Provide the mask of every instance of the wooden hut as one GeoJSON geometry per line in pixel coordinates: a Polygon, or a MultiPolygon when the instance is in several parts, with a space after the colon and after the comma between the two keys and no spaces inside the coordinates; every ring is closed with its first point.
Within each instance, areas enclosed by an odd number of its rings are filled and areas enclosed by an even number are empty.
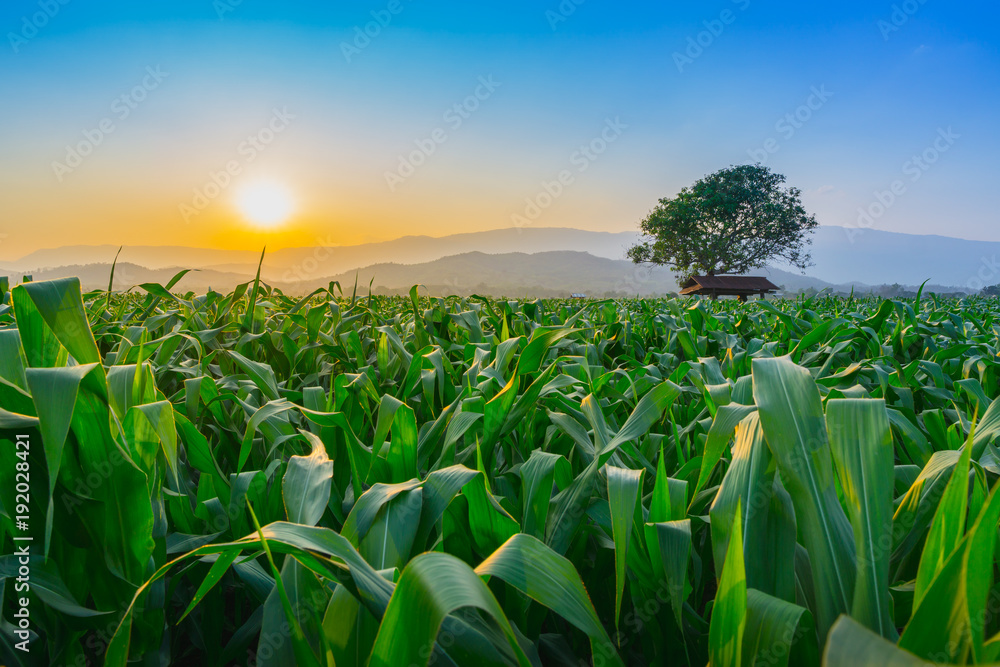
{"type": "Polygon", "coordinates": [[[722,296],[737,296],[740,301],[746,301],[748,296],[757,295],[763,298],[766,294],[773,293],[780,288],[764,277],[748,276],[693,276],[683,285],[680,293],[682,296],[695,295],[709,296],[712,300],[722,296]]]}

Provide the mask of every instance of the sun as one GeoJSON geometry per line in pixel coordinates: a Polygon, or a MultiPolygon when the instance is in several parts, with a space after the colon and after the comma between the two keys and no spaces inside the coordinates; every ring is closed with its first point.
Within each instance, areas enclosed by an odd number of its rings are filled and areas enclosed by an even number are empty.
{"type": "Polygon", "coordinates": [[[294,211],[294,203],[292,194],[285,186],[272,182],[255,182],[242,186],[236,196],[236,205],[246,220],[258,227],[264,229],[273,229],[281,226],[288,221],[294,211]]]}

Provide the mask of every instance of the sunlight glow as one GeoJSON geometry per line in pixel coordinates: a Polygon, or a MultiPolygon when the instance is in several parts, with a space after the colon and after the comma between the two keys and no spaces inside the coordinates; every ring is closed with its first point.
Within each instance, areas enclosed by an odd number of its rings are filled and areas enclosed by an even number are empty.
{"type": "Polygon", "coordinates": [[[285,187],[277,183],[269,182],[257,182],[244,185],[236,195],[236,205],[246,220],[259,228],[266,229],[274,229],[283,225],[291,216],[295,209],[292,193],[285,187]]]}

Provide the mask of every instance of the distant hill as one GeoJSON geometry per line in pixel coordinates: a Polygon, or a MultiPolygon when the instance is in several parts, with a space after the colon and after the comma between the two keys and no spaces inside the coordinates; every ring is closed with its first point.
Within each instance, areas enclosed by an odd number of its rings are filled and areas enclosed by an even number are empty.
{"type": "MultiPolygon", "coordinates": [[[[423,285],[429,293],[442,296],[479,294],[497,296],[563,297],[573,293],[584,293],[594,297],[617,296],[652,296],[677,291],[678,286],[671,272],[663,267],[637,266],[626,260],[614,260],[580,252],[559,251],[529,254],[523,253],[488,254],[479,252],[465,253],[418,264],[381,263],[333,275],[300,280],[268,282],[290,294],[303,294],[336,280],[348,294],[357,282],[359,294],[367,294],[369,283],[376,293],[406,293],[413,284],[423,285]]],[[[209,287],[222,292],[251,279],[250,274],[209,269],[189,272],[175,287],[181,291],[205,292],[209,287]]],[[[106,290],[111,268],[110,262],[39,270],[32,275],[36,281],[77,275],[85,290],[106,290]]],[[[121,291],[149,282],[164,284],[174,276],[178,269],[149,269],[127,262],[116,265],[114,289],[121,291]]],[[[762,270],[774,282],[792,291],[834,288],[820,280],[775,269],[762,270]]]]}
{"type": "MultiPolygon", "coordinates": [[[[112,263],[108,262],[83,265],[72,265],[46,269],[34,270],[31,274],[34,281],[49,280],[67,277],[79,277],[84,290],[107,290],[112,263]]],[[[115,267],[115,276],[113,288],[117,291],[124,291],[143,283],[155,283],[166,284],[180,270],[176,268],[162,269],[151,269],[127,262],[119,262],[115,267]]],[[[218,290],[231,288],[252,278],[243,274],[222,272],[211,270],[199,270],[188,274],[176,287],[180,290],[204,292],[209,286],[218,290]]],[[[0,275],[9,275],[17,278],[10,283],[20,282],[21,273],[0,267],[0,275]]]]}
{"type": "MultiPolygon", "coordinates": [[[[512,253],[496,255],[474,252],[449,257],[417,265],[379,264],[333,276],[346,289],[353,287],[356,276],[359,286],[367,287],[369,283],[383,292],[404,292],[414,284],[422,284],[435,294],[479,294],[499,296],[567,296],[572,293],[584,293],[593,297],[662,295],[679,289],[672,272],[668,268],[638,266],[627,260],[613,260],[578,252],[512,253]]],[[[797,291],[811,287],[821,289],[832,286],[822,281],[774,269],[767,269],[762,271],[776,283],[797,291]]],[[[320,285],[307,283],[310,289],[320,285]]]]}
{"type": "MultiPolygon", "coordinates": [[[[663,293],[677,289],[669,269],[638,267],[625,260],[625,250],[638,239],[638,232],[609,233],[560,228],[511,228],[441,237],[411,236],[386,242],[357,245],[282,249],[266,254],[261,276],[270,283],[292,292],[305,291],[338,279],[346,289],[357,279],[366,289],[370,281],[385,291],[399,291],[419,282],[440,293],[492,293],[545,296],[573,292],[639,294],[663,293]]],[[[824,226],[817,229],[811,249],[815,265],[805,275],[781,266],[757,272],[791,291],[829,288],[846,292],[855,287],[863,291],[869,286],[899,284],[910,289],[929,279],[928,290],[945,292],[957,290],[977,291],[981,286],[1000,283],[1000,243],[824,226]]],[[[116,290],[145,282],[166,282],[180,267],[199,269],[182,280],[178,288],[202,292],[208,286],[221,290],[252,278],[260,255],[255,252],[215,250],[201,248],[136,246],[123,248],[116,274],[116,290]]],[[[32,274],[38,279],[78,274],[90,288],[106,288],[109,269],[118,248],[109,245],[67,247],[38,251],[15,261],[1,262],[0,275],[32,274]]]]}
{"type": "MultiPolygon", "coordinates": [[[[202,267],[228,263],[240,266],[253,264],[254,269],[261,253],[246,252],[175,246],[124,246],[119,257],[119,264],[128,263],[154,270],[179,266],[202,267]]],[[[118,245],[81,245],[39,250],[16,260],[0,261],[7,271],[38,273],[43,270],[69,266],[81,266],[112,263],[118,251],[118,245]]]]}
{"type": "Polygon", "coordinates": [[[403,291],[415,284],[424,284],[433,294],[479,294],[515,296],[567,296],[571,293],[586,293],[594,297],[614,294],[641,295],[661,294],[678,289],[670,271],[663,268],[645,269],[623,260],[614,260],[580,252],[557,251],[530,254],[522,253],[489,254],[478,252],[465,253],[415,265],[378,264],[332,276],[346,288],[353,286],[356,275],[358,283],[366,289],[370,282],[382,291],[403,291]]]}
{"type": "MultiPolygon", "coordinates": [[[[494,254],[521,252],[577,251],[612,259],[624,259],[626,248],[639,237],[635,232],[615,233],[586,231],[566,228],[508,228],[489,231],[457,234],[443,237],[408,236],[385,242],[340,246],[333,237],[321,241],[317,246],[276,250],[266,254],[262,274],[271,281],[292,280],[334,274],[378,263],[418,264],[469,252],[483,252],[494,254]]],[[[169,268],[179,266],[242,273],[255,273],[260,252],[219,250],[173,246],[124,246],[119,260],[154,269],[169,268]]],[[[112,245],[72,246],[37,251],[17,260],[0,262],[11,270],[28,271],[72,265],[111,263],[118,248],[112,245]]]]}
{"type": "Polygon", "coordinates": [[[817,229],[812,246],[814,266],[808,270],[809,275],[834,283],[854,282],[872,285],[897,283],[918,285],[927,279],[933,284],[978,290],[980,280],[987,285],[1000,283],[1000,242],[973,241],[942,236],[901,234],[870,229],[848,229],[841,227],[824,226],[817,229]]]}

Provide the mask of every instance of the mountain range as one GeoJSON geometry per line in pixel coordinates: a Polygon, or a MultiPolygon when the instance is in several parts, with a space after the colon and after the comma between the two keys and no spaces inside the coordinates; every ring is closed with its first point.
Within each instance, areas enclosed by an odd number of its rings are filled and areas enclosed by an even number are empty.
{"type": "MultiPolygon", "coordinates": [[[[266,253],[261,270],[263,280],[290,293],[304,293],[335,280],[349,293],[357,281],[359,291],[404,292],[416,283],[437,294],[485,294],[515,296],[564,296],[573,291],[598,296],[659,294],[677,290],[676,281],[667,267],[636,266],[625,258],[625,250],[639,239],[638,232],[595,232],[564,228],[511,228],[438,237],[410,236],[384,242],[339,247],[330,237],[311,247],[289,248],[266,253]]],[[[839,291],[895,284],[912,287],[929,280],[927,289],[940,292],[957,291],[976,292],[983,286],[1000,283],[1000,243],[829,226],[818,227],[811,247],[814,264],[804,273],[786,266],[774,266],[753,273],[767,276],[787,291],[830,288],[839,291]]],[[[123,246],[115,271],[115,289],[126,289],[145,282],[165,283],[181,268],[199,269],[184,276],[176,288],[184,291],[225,290],[254,276],[260,256],[257,252],[166,246],[123,246]]],[[[37,251],[15,260],[0,261],[0,275],[11,275],[16,282],[25,273],[37,280],[76,275],[87,289],[106,289],[117,246],[94,246],[67,246],[37,251]]]]}

